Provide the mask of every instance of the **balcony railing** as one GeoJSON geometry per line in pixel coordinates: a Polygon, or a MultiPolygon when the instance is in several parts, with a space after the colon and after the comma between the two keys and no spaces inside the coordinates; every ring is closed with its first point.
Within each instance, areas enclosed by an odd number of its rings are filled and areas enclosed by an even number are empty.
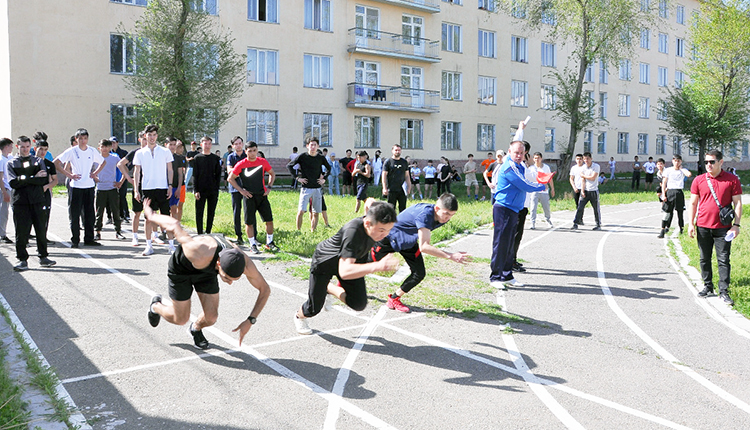
{"type": "Polygon", "coordinates": [[[440,62],[439,54],[440,50],[439,41],[431,41],[427,39],[407,36],[362,28],[352,28],[348,30],[349,38],[349,43],[348,52],[354,52],[367,53],[384,56],[430,62],[440,62]]]}
{"type": "Polygon", "coordinates": [[[431,13],[440,13],[440,0],[373,0],[375,1],[388,4],[400,6],[413,9],[431,13]]]}
{"type": "Polygon", "coordinates": [[[348,83],[347,107],[395,110],[434,113],[439,112],[439,91],[399,87],[401,86],[385,86],[362,83],[348,83]]]}

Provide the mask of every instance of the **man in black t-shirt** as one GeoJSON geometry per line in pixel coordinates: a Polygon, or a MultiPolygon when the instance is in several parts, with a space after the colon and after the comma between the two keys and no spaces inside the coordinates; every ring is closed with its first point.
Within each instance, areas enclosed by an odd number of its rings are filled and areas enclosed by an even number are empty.
{"type": "Polygon", "coordinates": [[[352,176],[351,172],[347,169],[347,165],[354,160],[352,157],[352,150],[347,148],[346,152],[346,156],[338,160],[341,166],[342,178],[342,186],[343,190],[342,195],[350,195],[352,192],[352,176]]]}
{"type": "Polygon", "coordinates": [[[366,306],[368,301],[364,276],[368,274],[381,271],[392,271],[398,267],[398,261],[394,256],[390,255],[380,261],[367,263],[367,259],[374,243],[383,239],[388,235],[396,221],[396,214],[392,205],[369,198],[365,205],[367,211],[364,217],[356,218],[345,225],[332,237],[318,244],[312,258],[309,281],[308,299],[295,314],[294,320],[297,333],[306,335],[313,334],[306,320],[316,315],[326,306],[327,295],[330,293],[355,311],[362,311],[366,306]],[[339,279],[339,284],[335,286],[328,284],[334,275],[339,279]]]}
{"type": "Polygon", "coordinates": [[[196,227],[198,234],[204,234],[203,219],[204,211],[206,211],[206,204],[208,204],[206,216],[206,222],[205,233],[211,233],[217,205],[222,171],[221,164],[221,158],[212,152],[213,139],[205,135],[201,140],[201,146],[202,150],[201,154],[196,155],[193,161],[193,165],[196,227]]]}
{"type": "MultiPolygon", "coordinates": [[[[45,140],[39,140],[35,142],[36,156],[42,160],[46,164],[47,175],[49,179],[49,183],[43,186],[45,198],[43,209],[44,222],[45,228],[44,236],[47,237],[47,231],[48,231],[52,200],[51,189],[58,184],[56,168],[53,162],[45,158],[45,156],[48,150],[48,142],[45,140]]],[[[53,245],[55,242],[47,240],[47,245],[53,245]]]]}
{"type": "Polygon", "coordinates": [[[308,205],[312,200],[312,206],[311,231],[315,231],[318,223],[319,215],[322,211],[322,192],[321,188],[331,170],[330,165],[323,155],[318,153],[319,142],[317,138],[311,138],[307,145],[307,152],[301,154],[295,159],[290,161],[286,167],[290,168],[296,165],[300,166],[297,172],[298,177],[297,181],[300,186],[300,195],[296,220],[297,231],[301,229],[303,215],[307,210],[308,205]]]}
{"type": "Polygon", "coordinates": [[[397,202],[399,212],[405,210],[406,206],[406,195],[410,193],[412,186],[409,173],[409,167],[406,160],[401,159],[401,146],[397,144],[392,146],[392,157],[385,161],[383,165],[382,180],[383,196],[387,197],[387,201],[395,207],[397,202]],[[403,182],[407,182],[407,187],[406,192],[403,188],[403,182]]]}

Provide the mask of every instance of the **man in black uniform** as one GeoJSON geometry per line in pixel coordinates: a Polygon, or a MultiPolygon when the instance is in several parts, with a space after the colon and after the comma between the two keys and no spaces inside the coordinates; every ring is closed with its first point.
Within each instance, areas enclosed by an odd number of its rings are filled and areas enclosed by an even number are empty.
{"type": "Polygon", "coordinates": [[[367,297],[365,275],[376,272],[395,270],[400,263],[392,254],[379,261],[367,263],[367,259],[373,245],[387,236],[396,222],[396,213],[392,205],[369,198],[365,205],[367,209],[364,217],[356,218],[345,225],[332,237],[318,244],[313,256],[310,270],[308,299],[295,314],[294,319],[296,329],[299,334],[308,335],[313,333],[305,319],[315,316],[324,308],[328,294],[332,294],[355,311],[362,311],[367,305],[367,297]],[[328,284],[334,275],[339,279],[339,284],[335,286],[328,284]]]}
{"type": "Polygon", "coordinates": [[[239,342],[240,346],[246,334],[253,325],[264,307],[270,294],[270,288],[250,258],[220,235],[201,235],[193,237],[183,230],[179,222],[168,216],[154,213],[150,206],[150,199],[144,199],[144,213],[147,221],[152,222],[172,233],[179,243],[168,264],[169,294],[172,304],[163,304],[161,295],[153,296],[148,314],[149,323],[156,328],[162,317],[171,324],[184,325],[190,320],[191,298],[194,288],[200,300],[202,311],[189,330],[193,337],[195,346],[200,349],[207,349],[209,344],[202,332],[203,328],[212,326],[218,318],[219,288],[217,276],[230,285],[244,274],[250,283],[259,293],[249,317],[241,322],[232,332],[239,332],[239,342]]]}
{"type": "MultiPolygon", "coordinates": [[[[43,189],[45,198],[43,206],[43,210],[45,230],[45,238],[48,231],[52,200],[51,189],[55,187],[58,183],[57,179],[56,168],[53,162],[45,158],[48,150],[48,141],[39,139],[41,140],[36,140],[35,145],[36,156],[44,162],[48,174],[49,182],[43,186],[43,189]]],[[[54,241],[47,240],[47,245],[53,245],[54,241]]]]}
{"type": "Polygon", "coordinates": [[[297,182],[301,185],[296,222],[297,231],[301,229],[303,215],[307,210],[308,205],[312,200],[312,206],[311,231],[315,231],[318,223],[319,215],[322,211],[322,187],[331,169],[330,165],[323,155],[318,153],[319,142],[317,138],[311,138],[307,145],[307,152],[300,154],[295,160],[291,160],[287,165],[288,168],[298,164],[299,166],[297,182]]]}
{"type": "Polygon", "coordinates": [[[30,155],[31,141],[27,136],[21,136],[17,141],[19,156],[8,163],[7,170],[9,177],[9,185],[14,191],[12,195],[12,204],[16,236],[16,256],[19,261],[14,267],[14,271],[23,271],[28,269],[27,261],[29,256],[26,247],[28,243],[31,228],[33,224],[37,235],[37,247],[40,265],[44,267],[49,267],[57,263],[48,258],[46,232],[45,217],[43,208],[45,200],[43,188],[49,181],[48,173],[44,161],[38,157],[30,155]]]}
{"type": "Polygon", "coordinates": [[[409,173],[409,169],[407,161],[401,159],[401,146],[397,144],[392,146],[392,157],[385,161],[383,165],[382,180],[383,196],[387,197],[387,201],[396,207],[397,202],[399,212],[405,211],[406,205],[406,195],[410,193],[412,186],[409,173]],[[404,192],[403,185],[405,180],[407,184],[407,190],[404,192]]]}

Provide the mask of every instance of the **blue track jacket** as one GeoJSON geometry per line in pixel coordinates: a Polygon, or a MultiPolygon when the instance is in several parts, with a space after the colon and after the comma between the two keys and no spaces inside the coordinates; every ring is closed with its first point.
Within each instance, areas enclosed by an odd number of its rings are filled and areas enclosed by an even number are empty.
{"type": "Polygon", "coordinates": [[[502,165],[497,168],[500,170],[497,176],[497,183],[496,192],[494,196],[494,204],[505,207],[517,213],[523,208],[527,192],[543,191],[546,185],[533,182],[530,182],[525,179],[525,166],[514,162],[507,156],[502,165]]]}

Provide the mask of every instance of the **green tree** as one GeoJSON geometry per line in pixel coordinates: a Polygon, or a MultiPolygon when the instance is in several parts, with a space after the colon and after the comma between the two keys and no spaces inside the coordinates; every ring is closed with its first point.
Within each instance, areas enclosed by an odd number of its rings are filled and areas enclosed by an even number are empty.
{"type": "Polygon", "coordinates": [[[666,130],[687,140],[691,148],[699,153],[699,171],[709,146],[735,147],[737,141],[747,135],[749,125],[750,107],[748,100],[750,93],[750,18],[747,0],[729,0],[722,2],[701,2],[700,13],[693,17],[690,39],[694,50],[694,57],[688,64],[686,69],[689,82],[680,87],[668,90],[667,95],[662,101],[664,110],[666,130]]]}
{"type": "Polygon", "coordinates": [[[125,77],[126,86],[136,98],[136,128],[140,129],[145,124],[152,123],[160,125],[160,134],[173,136],[183,140],[191,139],[195,135],[212,134],[228,121],[237,111],[237,101],[245,87],[245,56],[237,53],[234,48],[231,33],[221,28],[216,17],[201,8],[196,0],[149,0],[148,6],[139,20],[135,23],[133,31],[125,31],[121,23],[120,30],[134,46],[131,69],[135,72],[125,77]]]}
{"type": "Polygon", "coordinates": [[[659,16],[647,7],[648,3],[640,0],[499,0],[503,9],[515,17],[524,19],[529,30],[542,33],[551,39],[571,47],[571,54],[562,72],[555,71],[550,74],[558,81],[557,102],[555,109],[555,117],[569,124],[568,142],[559,146],[563,173],[567,174],[575,148],[577,138],[584,129],[598,124],[600,120],[595,115],[595,103],[582,95],[587,69],[596,62],[618,68],[621,60],[633,57],[633,37],[640,34],[642,29],[653,27],[659,16]]]}

